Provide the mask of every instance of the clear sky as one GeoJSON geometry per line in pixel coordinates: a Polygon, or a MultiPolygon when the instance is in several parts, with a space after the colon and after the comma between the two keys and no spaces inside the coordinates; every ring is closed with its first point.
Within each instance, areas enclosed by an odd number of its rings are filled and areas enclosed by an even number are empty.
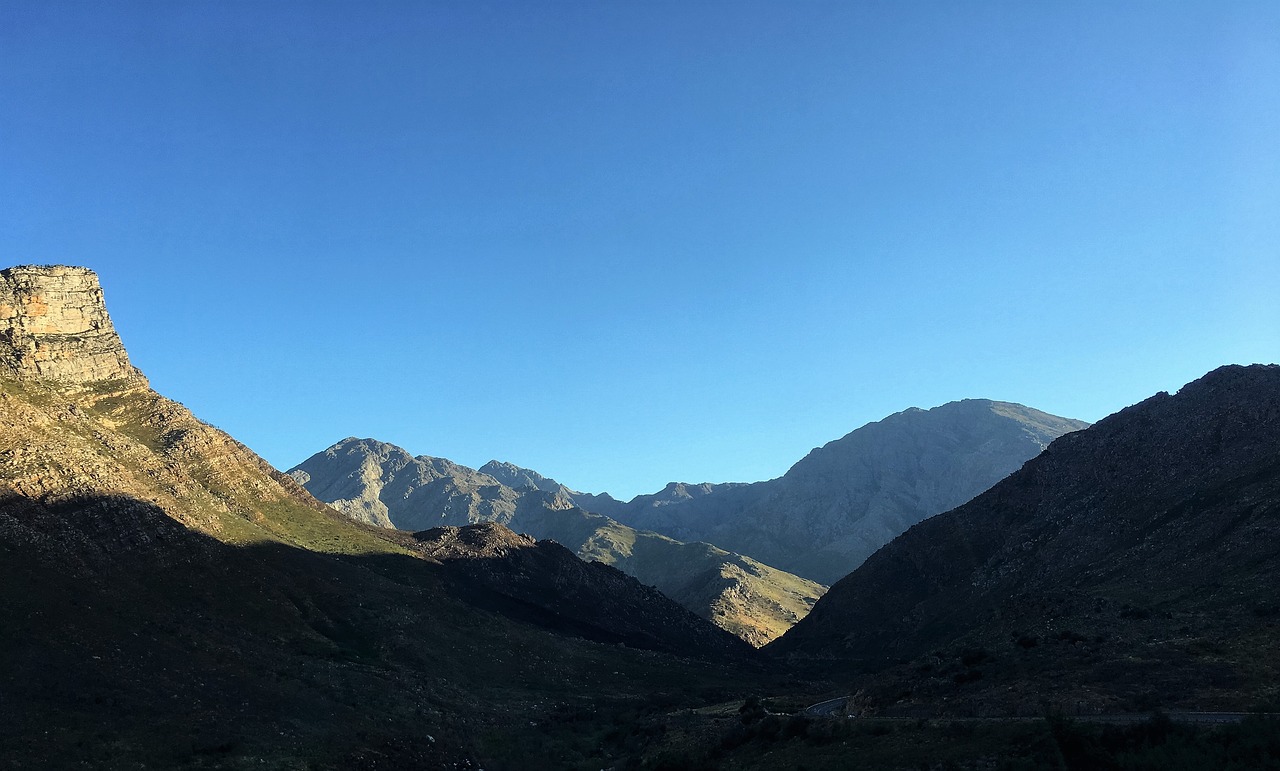
{"type": "Polygon", "coordinates": [[[71,2],[0,0],[0,263],[80,263],[99,271],[113,316],[134,360],[161,390],[285,469],[347,435],[375,437],[473,466],[495,457],[534,468],[577,488],[629,496],[672,481],[748,481],[777,476],[811,448],[898,410],[975,396],[1013,401],[1091,421],[1160,390],[1172,390],[1218,365],[1280,359],[1280,2],[530,2],[71,2]]]}

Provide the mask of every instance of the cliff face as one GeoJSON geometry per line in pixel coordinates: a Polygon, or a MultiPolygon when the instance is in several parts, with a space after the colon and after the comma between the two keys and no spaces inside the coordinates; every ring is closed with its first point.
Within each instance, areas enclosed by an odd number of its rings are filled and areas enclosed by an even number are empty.
{"type": "Polygon", "coordinates": [[[99,381],[142,379],[131,365],[122,343],[107,314],[97,276],[86,268],[61,266],[19,266],[0,271],[0,373],[21,380],[44,380],[80,383],[99,381]]]}
{"type": "Polygon", "coordinates": [[[0,540],[9,546],[24,542],[38,549],[67,550],[67,564],[96,559],[109,542],[145,545],[167,533],[181,533],[174,523],[222,542],[244,544],[270,541],[329,551],[398,552],[404,549],[355,528],[233,438],[196,418],[182,405],[155,393],[130,361],[109,317],[97,276],[85,267],[21,266],[0,271],[0,540]],[[139,507],[165,516],[134,519],[117,514],[139,507]],[[70,533],[88,528],[95,546],[70,533]]]}

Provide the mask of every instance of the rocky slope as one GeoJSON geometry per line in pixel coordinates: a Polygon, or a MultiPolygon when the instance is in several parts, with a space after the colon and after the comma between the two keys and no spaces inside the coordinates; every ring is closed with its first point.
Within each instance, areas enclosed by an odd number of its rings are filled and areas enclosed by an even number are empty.
{"type": "Polygon", "coordinates": [[[571,495],[576,503],[637,528],[655,531],[682,540],[709,542],[827,585],[852,571],[875,550],[917,522],[965,502],[1020,467],[1060,435],[1087,427],[1087,423],[1055,416],[1012,403],[973,399],[946,404],[929,410],[909,409],[858,429],[809,453],[779,479],[749,484],[669,484],[664,490],[623,503],[606,496],[571,495]]]}
{"type": "Polygon", "coordinates": [[[1095,709],[1145,708],[1155,704],[1242,709],[1280,697],[1280,634],[1276,588],[1280,579],[1280,366],[1221,367],[1170,396],[1162,393],[1059,440],[1017,472],[968,504],[912,527],[830,590],[807,618],[768,649],[777,654],[848,662],[883,673],[864,693],[880,705],[970,699],[1008,710],[1013,703],[1036,710],[1040,698],[1095,709]]]}
{"type": "Polygon", "coordinates": [[[555,480],[544,476],[532,470],[523,468],[507,462],[491,460],[479,468],[479,472],[492,477],[502,484],[517,490],[528,487],[546,492],[556,493],[573,496],[581,494],[566,487],[555,480]]]}
{"type": "Polygon", "coordinates": [[[0,618],[0,744],[13,767],[287,767],[358,768],[438,767],[511,753],[509,741],[520,745],[521,762],[555,765],[529,737],[572,703],[596,709],[598,692],[622,706],[676,683],[715,688],[742,674],[731,652],[742,647],[734,638],[626,579],[597,570],[565,570],[563,558],[537,546],[515,563],[523,586],[587,597],[609,595],[632,611],[615,625],[607,614],[590,615],[573,624],[557,596],[494,603],[495,592],[408,534],[362,525],[324,505],[236,441],[150,389],[118,345],[93,275],[84,269],[27,267],[0,272],[12,289],[0,355],[9,368],[0,372],[0,618]],[[679,656],[602,643],[638,641],[679,656]],[[682,654],[712,656],[695,664],[682,654]]]}
{"type": "Polygon", "coordinates": [[[569,490],[557,482],[508,464],[490,463],[486,467],[524,486],[516,490],[490,475],[438,458],[411,455],[399,447],[369,439],[348,438],[301,463],[289,473],[320,499],[360,521],[412,531],[493,521],[541,539],[552,539],[573,550],[581,558],[611,565],[658,589],[692,611],[758,647],[775,638],[804,616],[825,587],[705,543],[684,543],[653,533],[639,531],[576,506],[569,490]]]}

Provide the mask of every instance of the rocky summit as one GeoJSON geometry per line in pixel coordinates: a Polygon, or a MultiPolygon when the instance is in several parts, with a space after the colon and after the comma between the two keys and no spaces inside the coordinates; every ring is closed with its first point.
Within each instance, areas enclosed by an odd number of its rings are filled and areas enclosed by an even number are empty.
{"type": "Polygon", "coordinates": [[[106,311],[97,275],[85,268],[65,266],[17,266],[0,271],[0,373],[19,380],[44,380],[80,383],[98,381],[139,379],[141,375],[131,366],[123,345],[106,311]]]}

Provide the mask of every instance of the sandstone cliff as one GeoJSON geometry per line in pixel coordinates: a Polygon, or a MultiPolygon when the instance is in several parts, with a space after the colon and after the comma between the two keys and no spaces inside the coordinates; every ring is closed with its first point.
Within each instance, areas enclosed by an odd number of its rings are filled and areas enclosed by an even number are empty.
{"type": "Polygon", "coordinates": [[[129,363],[128,357],[105,309],[102,290],[96,275],[85,268],[64,266],[17,266],[0,271],[0,373],[21,380],[35,379],[79,383],[113,380],[137,380],[141,376],[129,363]]]}

